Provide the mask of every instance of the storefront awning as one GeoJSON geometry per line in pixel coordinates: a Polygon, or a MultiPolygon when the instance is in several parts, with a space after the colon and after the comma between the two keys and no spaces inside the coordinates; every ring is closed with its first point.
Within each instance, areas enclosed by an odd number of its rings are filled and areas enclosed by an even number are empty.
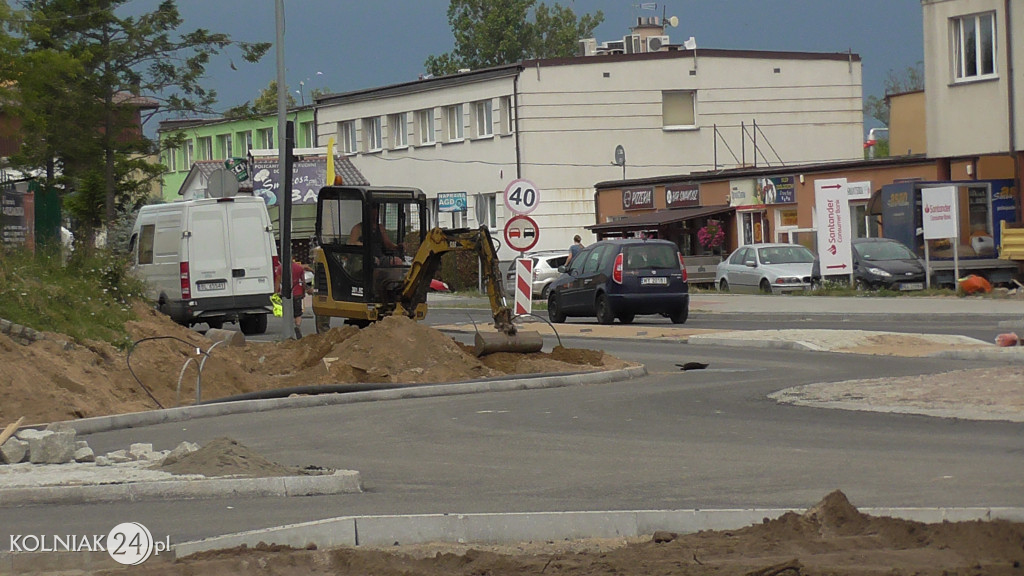
{"type": "Polygon", "coordinates": [[[613,235],[628,232],[654,229],[660,226],[723,213],[734,212],[733,207],[722,205],[720,206],[707,206],[662,210],[630,216],[621,220],[588,226],[584,228],[600,235],[613,235]]]}

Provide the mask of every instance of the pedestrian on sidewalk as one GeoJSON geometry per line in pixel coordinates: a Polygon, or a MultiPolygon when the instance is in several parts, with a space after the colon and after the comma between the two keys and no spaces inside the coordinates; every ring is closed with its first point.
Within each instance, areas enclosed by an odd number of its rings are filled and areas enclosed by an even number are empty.
{"type": "MultiPolygon", "coordinates": [[[[304,275],[305,271],[313,271],[309,265],[299,262],[293,258],[291,265],[291,294],[293,311],[294,327],[294,331],[296,339],[302,339],[301,326],[303,311],[303,301],[307,290],[304,279],[304,275]]],[[[281,294],[283,299],[286,293],[281,289],[282,273],[280,266],[275,271],[275,287],[277,292],[281,294]]]]}
{"type": "Polygon", "coordinates": [[[580,235],[575,235],[573,239],[574,243],[570,246],[569,250],[570,254],[566,261],[567,265],[584,247],[582,240],[580,235]]]}

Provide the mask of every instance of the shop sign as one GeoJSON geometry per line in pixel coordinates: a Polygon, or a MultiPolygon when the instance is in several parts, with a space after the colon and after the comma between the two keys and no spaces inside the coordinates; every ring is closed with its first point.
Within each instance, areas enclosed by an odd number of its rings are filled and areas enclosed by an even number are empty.
{"type": "Polygon", "coordinates": [[[848,200],[853,201],[870,200],[872,191],[871,190],[871,181],[862,181],[860,182],[849,182],[847,185],[848,200]]]}
{"type": "Polygon", "coordinates": [[[756,196],[755,179],[730,180],[730,206],[738,208],[741,207],[749,207],[758,206],[762,204],[756,196]]]}
{"type": "Polygon", "coordinates": [[[623,210],[627,210],[654,209],[654,191],[653,187],[626,189],[622,191],[622,204],[623,210]]]}
{"type": "Polygon", "coordinates": [[[673,184],[665,186],[666,204],[667,208],[694,207],[700,205],[699,184],[673,184]]]}
{"type": "Polygon", "coordinates": [[[795,176],[782,176],[780,177],[774,177],[758,178],[755,190],[755,204],[763,204],[768,205],[772,204],[795,203],[795,176]]]}
{"type": "Polygon", "coordinates": [[[438,211],[442,213],[446,213],[467,212],[467,192],[452,192],[450,193],[438,193],[438,211]]]}
{"type": "Polygon", "coordinates": [[[789,210],[783,210],[779,211],[780,217],[780,227],[798,227],[798,212],[794,209],[789,210]]]}

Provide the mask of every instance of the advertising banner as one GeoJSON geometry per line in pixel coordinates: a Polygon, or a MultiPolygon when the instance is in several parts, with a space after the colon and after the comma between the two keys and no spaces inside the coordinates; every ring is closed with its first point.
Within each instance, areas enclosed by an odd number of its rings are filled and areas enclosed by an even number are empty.
{"type": "Polygon", "coordinates": [[[624,211],[646,209],[654,209],[654,191],[653,187],[625,189],[622,192],[622,206],[624,211]]]}
{"type": "Polygon", "coordinates": [[[0,190],[0,240],[5,247],[23,247],[34,251],[34,226],[35,222],[34,205],[34,196],[32,192],[25,193],[17,191],[11,186],[3,186],[0,190]]]}
{"type": "Polygon", "coordinates": [[[958,220],[957,189],[954,185],[945,187],[923,188],[921,192],[922,200],[922,216],[924,239],[929,240],[954,238],[958,236],[958,220]]]}
{"type": "Polygon", "coordinates": [[[796,203],[795,190],[795,176],[782,176],[778,177],[758,178],[756,186],[754,204],[762,204],[769,205],[773,204],[796,203]]]}
{"type": "MultiPolygon", "coordinates": [[[[292,164],[292,205],[316,204],[319,191],[326,183],[327,156],[299,159],[292,164]]],[[[280,194],[280,171],[277,158],[259,158],[253,160],[251,169],[254,195],[264,198],[268,206],[278,205],[280,194]]]]}
{"type": "Polygon", "coordinates": [[[449,193],[438,193],[438,211],[442,213],[446,213],[467,212],[467,192],[451,192],[449,193]]]}
{"type": "Polygon", "coordinates": [[[852,274],[852,230],[846,186],[846,178],[838,179],[819,180],[815,181],[815,207],[817,219],[817,237],[821,271],[823,275],[852,274]]]}

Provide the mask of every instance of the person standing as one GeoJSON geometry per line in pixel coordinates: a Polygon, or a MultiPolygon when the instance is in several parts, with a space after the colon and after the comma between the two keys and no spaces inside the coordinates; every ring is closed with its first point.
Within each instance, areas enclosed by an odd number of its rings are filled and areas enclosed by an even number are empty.
{"type": "MultiPolygon", "coordinates": [[[[305,264],[299,262],[293,258],[291,265],[291,295],[293,308],[294,330],[296,339],[302,339],[301,326],[303,311],[303,301],[306,294],[304,275],[304,271],[312,271],[311,267],[305,264]]],[[[284,292],[281,288],[281,271],[280,268],[274,272],[276,277],[275,282],[277,290],[283,296],[284,292]]]]}
{"type": "Polygon", "coordinates": [[[570,246],[569,250],[570,254],[566,262],[567,265],[584,247],[581,237],[579,235],[575,235],[573,239],[574,243],[570,246]]]}

